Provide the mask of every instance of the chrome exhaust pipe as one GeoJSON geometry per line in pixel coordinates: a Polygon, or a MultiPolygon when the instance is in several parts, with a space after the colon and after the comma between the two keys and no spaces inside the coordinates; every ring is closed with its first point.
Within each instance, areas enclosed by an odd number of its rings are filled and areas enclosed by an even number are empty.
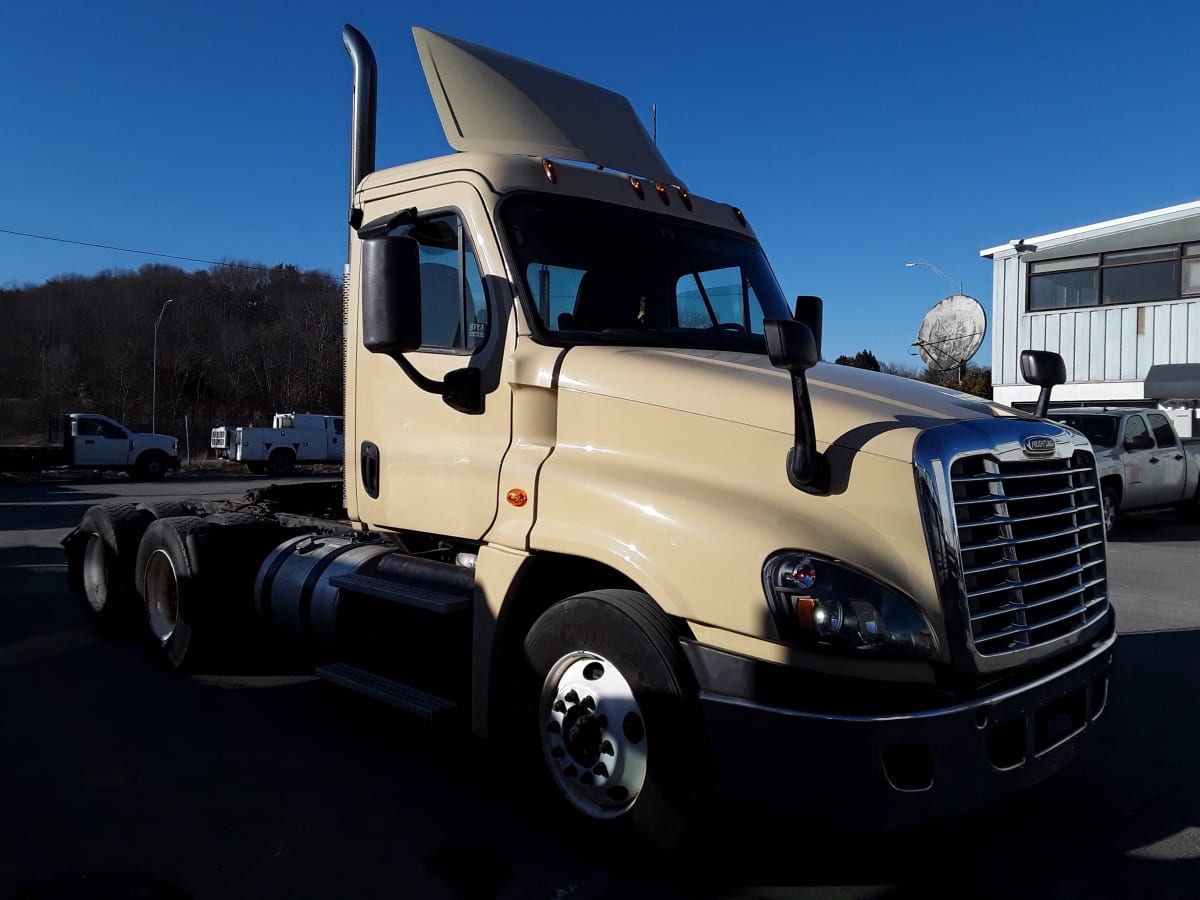
{"type": "Polygon", "coordinates": [[[376,125],[377,105],[377,68],[374,53],[367,39],[353,26],[346,24],[343,30],[343,39],[346,50],[353,64],[354,74],[351,131],[350,176],[348,216],[352,228],[361,223],[355,221],[354,195],[362,179],[375,170],[376,125]]]}

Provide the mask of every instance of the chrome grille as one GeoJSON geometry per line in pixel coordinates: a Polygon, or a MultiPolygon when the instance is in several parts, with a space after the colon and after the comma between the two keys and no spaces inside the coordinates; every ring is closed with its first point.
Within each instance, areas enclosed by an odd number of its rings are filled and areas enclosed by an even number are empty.
{"type": "Polygon", "coordinates": [[[972,645],[979,656],[996,656],[1054,643],[1091,625],[1107,612],[1108,604],[1102,505],[1093,455],[1079,449],[1071,457],[1010,461],[986,455],[958,457],[950,466],[953,509],[972,645]]]}

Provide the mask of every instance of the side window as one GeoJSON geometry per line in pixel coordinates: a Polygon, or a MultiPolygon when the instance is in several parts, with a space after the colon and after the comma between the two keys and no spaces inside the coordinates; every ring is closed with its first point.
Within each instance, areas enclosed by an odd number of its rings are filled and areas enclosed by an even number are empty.
{"type": "Polygon", "coordinates": [[[676,287],[676,301],[679,327],[688,328],[712,328],[714,316],[717,324],[745,332],[762,333],[761,321],[751,322],[750,309],[759,310],[757,298],[740,268],[732,267],[699,273],[699,278],[690,274],[678,280],[676,287]]]}
{"type": "Polygon", "coordinates": [[[100,420],[89,418],[81,418],[77,420],[76,434],[80,436],[100,436],[100,420]]]}
{"type": "Polygon", "coordinates": [[[1129,418],[1126,423],[1124,437],[1125,441],[1137,437],[1148,436],[1148,432],[1141,415],[1134,415],[1129,418]]]}
{"type": "Polygon", "coordinates": [[[483,280],[476,257],[459,216],[451,214],[420,221],[395,232],[416,239],[419,245],[422,316],[422,347],[435,350],[471,351],[485,342],[489,327],[489,315],[483,280]]]}
{"type": "Polygon", "coordinates": [[[97,420],[100,436],[110,439],[124,439],[126,435],[123,429],[102,420],[97,420]]]}
{"type": "Polygon", "coordinates": [[[333,420],[333,430],[336,435],[340,435],[344,434],[344,418],[337,418],[333,420]]]}
{"type": "Polygon", "coordinates": [[[1148,417],[1158,448],[1173,448],[1176,443],[1174,432],[1166,416],[1159,414],[1150,414],[1148,417]]]}

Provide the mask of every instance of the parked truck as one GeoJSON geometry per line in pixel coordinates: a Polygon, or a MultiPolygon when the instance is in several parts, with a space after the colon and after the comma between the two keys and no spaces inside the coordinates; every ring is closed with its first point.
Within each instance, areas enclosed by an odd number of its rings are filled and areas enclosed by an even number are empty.
{"type": "Polygon", "coordinates": [[[1169,417],[1162,410],[1150,408],[1078,408],[1055,408],[1051,413],[1052,418],[1080,432],[1087,437],[1095,449],[1103,502],[1106,533],[1111,536],[1117,532],[1122,512],[1172,506],[1194,518],[1200,515],[1200,439],[1179,437],[1169,417]]]}
{"type": "Polygon", "coordinates": [[[66,413],[51,418],[46,443],[0,445],[0,471],[41,471],[60,468],[126,471],[142,479],[155,480],[180,466],[177,437],[156,434],[135,432],[106,416],[90,413],[66,413]]]}
{"type": "MultiPolygon", "coordinates": [[[[1115,637],[1096,461],[1085,437],[1059,424],[915,381],[819,362],[821,305],[814,297],[789,306],[741,209],[694,194],[668,166],[623,96],[456,38],[414,28],[418,52],[453,155],[376,171],[374,161],[375,59],[365,38],[349,25],[343,36],[354,66],[349,260],[345,271],[346,455],[344,484],[330,483],[322,499],[264,492],[233,508],[199,504],[183,517],[140,506],[94,507],[66,541],[71,584],[100,616],[119,609],[146,623],[171,666],[195,666],[259,629],[305,647],[323,677],[430,719],[456,719],[494,742],[496,777],[516,778],[529,761],[564,812],[620,836],[667,844],[723,790],[820,821],[882,827],[972,807],[1040,781],[1069,760],[1104,709],[1115,637]]],[[[1027,376],[1046,391],[1066,375],[1054,354],[1030,354],[1027,376]]]]}
{"type": "Polygon", "coordinates": [[[280,476],[289,474],[296,465],[327,463],[342,464],[344,451],[344,418],[340,416],[288,413],[276,413],[270,428],[249,426],[245,427],[219,426],[211,431],[210,445],[217,458],[244,463],[252,473],[280,476]]]}

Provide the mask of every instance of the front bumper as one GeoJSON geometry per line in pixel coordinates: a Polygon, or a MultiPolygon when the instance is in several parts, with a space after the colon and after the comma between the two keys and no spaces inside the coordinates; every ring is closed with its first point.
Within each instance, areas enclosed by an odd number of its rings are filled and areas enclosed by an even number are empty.
{"type": "Polygon", "coordinates": [[[705,684],[703,657],[716,652],[693,644],[687,650],[701,677],[701,697],[713,766],[719,784],[733,797],[776,812],[813,816],[832,826],[869,830],[908,826],[967,812],[1042,781],[1075,756],[1083,734],[1105,709],[1115,632],[1112,628],[1070,663],[1023,684],[965,702],[907,712],[845,715],[801,710],[720,693],[713,684],[705,684]]]}

